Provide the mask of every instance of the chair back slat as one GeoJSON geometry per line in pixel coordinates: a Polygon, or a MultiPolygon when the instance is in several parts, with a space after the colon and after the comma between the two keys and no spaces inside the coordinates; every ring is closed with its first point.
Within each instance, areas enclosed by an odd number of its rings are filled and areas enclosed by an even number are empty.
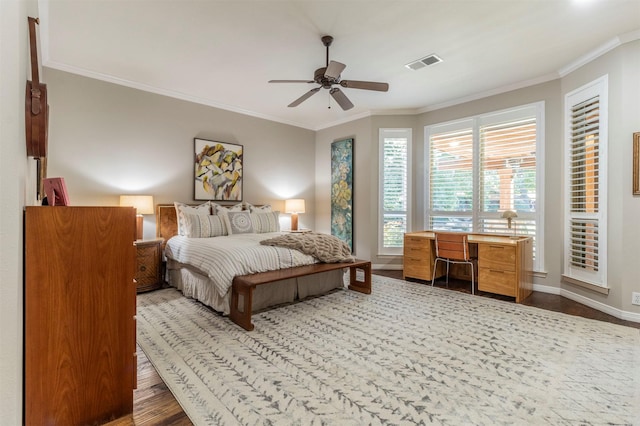
{"type": "Polygon", "coordinates": [[[435,238],[436,256],[439,257],[453,260],[468,261],[469,259],[469,252],[467,236],[466,234],[452,233],[441,233],[435,232],[435,238]]]}

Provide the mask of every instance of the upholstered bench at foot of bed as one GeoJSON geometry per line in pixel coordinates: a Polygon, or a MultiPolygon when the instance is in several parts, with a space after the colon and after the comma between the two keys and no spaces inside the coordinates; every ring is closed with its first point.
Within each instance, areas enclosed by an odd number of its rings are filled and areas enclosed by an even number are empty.
{"type": "Polygon", "coordinates": [[[349,289],[367,294],[371,294],[371,261],[357,260],[350,263],[320,263],[253,274],[237,276],[233,279],[229,318],[236,324],[248,331],[253,330],[254,326],[251,321],[253,292],[257,286],[267,284],[286,279],[295,278],[333,270],[349,268],[350,272],[350,280],[349,289]],[[364,276],[362,281],[357,279],[357,269],[363,270],[364,276]],[[240,296],[242,296],[242,306],[240,306],[240,296]]]}

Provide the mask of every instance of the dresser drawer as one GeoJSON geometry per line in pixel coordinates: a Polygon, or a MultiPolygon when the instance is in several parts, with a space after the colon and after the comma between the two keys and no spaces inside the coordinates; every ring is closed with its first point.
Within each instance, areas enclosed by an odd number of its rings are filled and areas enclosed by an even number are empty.
{"type": "Polygon", "coordinates": [[[478,262],[479,268],[487,268],[496,270],[516,272],[516,247],[512,245],[488,244],[478,245],[478,262]]]}
{"type": "Polygon", "coordinates": [[[505,271],[505,270],[480,267],[478,277],[478,289],[482,291],[509,296],[515,297],[517,293],[517,277],[515,271],[505,271]]]}

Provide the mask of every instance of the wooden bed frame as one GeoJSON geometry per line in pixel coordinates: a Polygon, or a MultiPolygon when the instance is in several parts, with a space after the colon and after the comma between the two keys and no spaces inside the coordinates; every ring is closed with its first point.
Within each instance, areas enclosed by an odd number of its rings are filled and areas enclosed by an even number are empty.
{"type": "MultiPolygon", "coordinates": [[[[233,281],[229,317],[236,324],[248,331],[254,330],[254,326],[251,321],[252,312],[253,292],[257,286],[273,283],[286,279],[295,278],[335,270],[348,268],[350,272],[350,280],[349,289],[366,294],[371,294],[371,262],[357,259],[352,263],[321,263],[301,266],[235,277],[233,281]],[[359,280],[357,274],[358,269],[363,272],[363,279],[359,280]]],[[[156,209],[156,237],[165,239],[162,244],[163,250],[167,240],[177,234],[177,217],[174,204],[157,204],[156,209]]]]}

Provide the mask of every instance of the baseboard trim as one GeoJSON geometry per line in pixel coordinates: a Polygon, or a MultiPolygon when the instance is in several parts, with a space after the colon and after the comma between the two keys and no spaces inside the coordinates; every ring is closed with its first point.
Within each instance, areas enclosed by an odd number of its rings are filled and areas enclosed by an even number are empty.
{"type": "Polygon", "coordinates": [[[372,270],[403,270],[403,265],[401,264],[372,264],[372,270]]]}
{"type": "Polygon", "coordinates": [[[568,290],[555,287],[533,284],[533,290],[536,291],[558,295],[582,304],[589,307],[623,320],[640,323],[640,314],[615,308],[605,304],[575,293],[568,290]]]}
{"type": "MultiPolygon", "coordinates": [[[[621,310],[583,296],[562,288],[537,284],[533,284],[533,291],[557,295],[561,296],[602,312],[613,316],[619,319],[634,322],[640,323],[640,313],[637,313],[621,310]]],[[[375,264],[371,266],[373,270],[401,270],[403,269],[401,264],[375,264]]]]}

